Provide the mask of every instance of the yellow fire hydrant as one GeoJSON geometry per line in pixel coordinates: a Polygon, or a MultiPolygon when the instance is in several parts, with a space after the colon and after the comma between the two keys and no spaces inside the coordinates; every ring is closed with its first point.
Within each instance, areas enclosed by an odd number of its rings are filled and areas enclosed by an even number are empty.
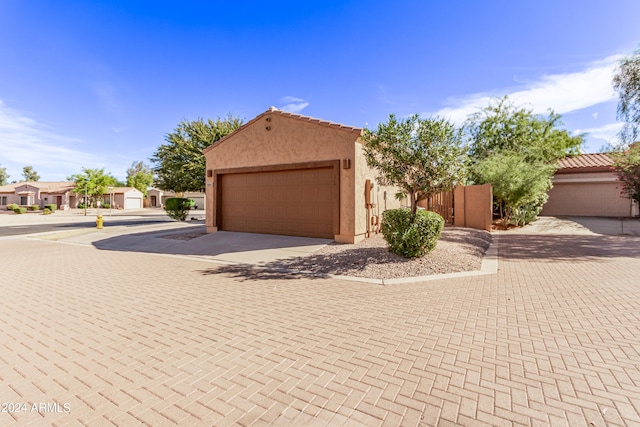
{"type": "Polygon", "coordinates": [[[96,219],[96,228],[99,229],[103,229],[103,219],[102,215],[98,215],[96,219]]]}

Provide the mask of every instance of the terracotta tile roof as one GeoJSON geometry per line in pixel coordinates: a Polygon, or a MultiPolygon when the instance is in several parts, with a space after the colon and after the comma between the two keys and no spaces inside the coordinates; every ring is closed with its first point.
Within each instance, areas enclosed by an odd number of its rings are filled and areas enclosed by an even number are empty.
{"type": "Polygon", "coordinates": [[[252,124],[269,115],[279,115],[285,117],[292,118],[297,120],[316,124],[329,127],[340,130],[354,133],[360,135],[362,132],[362,128],[358,128],[320,119],[284,111],[278,109],[272,106],[263,113],[257,116],[243,125],[238,129],[230,134],[225,136],[215,143],[203,150],[204,154],[214,147],[225,141],[230,137],[240,132],[252,124]]]}
{"type": "Polygon", "coordinates": [[[569,173],[592,172],[610,171],[612,165],[612,161],[606,153],[596,153],[594,154],[585,154],[564,158],[559,161],[559,167],[556,173],[569,173]]]}

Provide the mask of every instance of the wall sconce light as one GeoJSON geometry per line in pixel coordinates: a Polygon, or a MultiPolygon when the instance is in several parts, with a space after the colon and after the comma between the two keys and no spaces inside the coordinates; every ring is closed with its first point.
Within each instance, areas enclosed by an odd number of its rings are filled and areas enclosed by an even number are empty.
{"type": "Polygon", "coordinates": [[[343,159],[343,169],[350,169],[351,167],[351,159],[343,159]]]}

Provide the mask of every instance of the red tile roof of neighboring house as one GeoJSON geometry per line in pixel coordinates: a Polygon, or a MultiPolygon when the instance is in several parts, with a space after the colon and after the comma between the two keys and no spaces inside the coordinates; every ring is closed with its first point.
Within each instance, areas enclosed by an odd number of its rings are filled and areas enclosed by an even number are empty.
{"type": "Polygon", "coordinates": [[[596,153],[594,154],[585,154],[564,158],[559,161],[559,167],[556,173],[574,173],[597,172],[607,172],[611,170],[612,162],[611,158],[605,153],[596,153]]]}

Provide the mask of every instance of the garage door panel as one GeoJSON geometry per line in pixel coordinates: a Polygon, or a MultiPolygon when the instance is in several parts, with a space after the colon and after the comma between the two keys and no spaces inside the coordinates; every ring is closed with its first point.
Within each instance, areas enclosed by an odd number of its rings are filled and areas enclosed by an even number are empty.
{"type": "Polygon", "coordinates": [[[221,204],[220,209],[222,230],[330,238],[334,237],[334,212],[338,203],[337,195],[339,190],[335,181],[332,167],[319,168],[231,174],[223,175],[221,181],[221,204]]]}
{"type": "Polygon", "coordinates": [[[549,191],[549,199],[543,208],[542,215],[594,216],[628,216],[630,213],[630,201],[620,196],[620,189],[618,183],[555,183],[553,188],[549,191]]]}

